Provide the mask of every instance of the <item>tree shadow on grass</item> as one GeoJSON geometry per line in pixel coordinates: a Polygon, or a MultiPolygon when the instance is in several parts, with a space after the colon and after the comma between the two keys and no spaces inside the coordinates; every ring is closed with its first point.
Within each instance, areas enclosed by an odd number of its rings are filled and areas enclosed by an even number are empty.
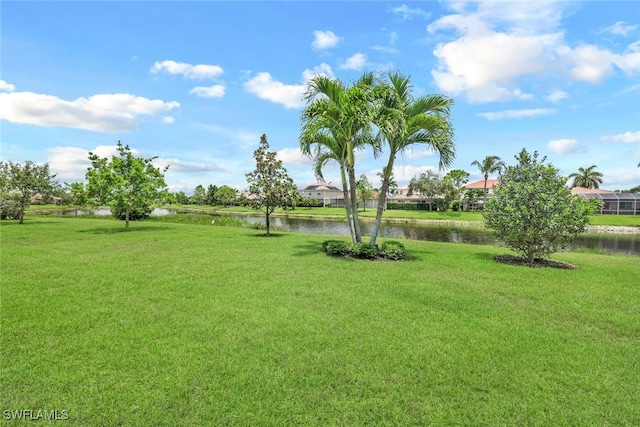
{"type": "Polygon", "coordinates": [[[306,243],[294,246],[297,251],[291,255],[299,257],[315,255],[321,253],[322,253],[322,245],[316,242],[304,242],[306,243]]]}
{"type": "Polygon", "coordinates": [[[81,233],[102,234],[113,234],[135,232],[150,232],[169,229],[171,227],[161,226],[139,226],[137,227],[132,227],[128,228],[122,227],[117,228],[109,227],[101,227],[89,229],[81,230],[77,231],[81,233]]]}
{"type": "Polygon", "coordinates": [[[269,236],[265,235],[267,234],[263,232],[263,233],[252,234],[248,234],[248,236],[255,237],[270,238],[274,238],[283,237],[289,235],[288,233],[281,233],[275,232],[277,233],[271,232],[269,236]]]}

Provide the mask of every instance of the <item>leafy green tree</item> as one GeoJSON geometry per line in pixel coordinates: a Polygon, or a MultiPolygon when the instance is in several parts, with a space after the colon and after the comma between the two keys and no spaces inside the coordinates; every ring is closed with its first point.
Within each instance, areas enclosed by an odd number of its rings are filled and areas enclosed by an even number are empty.
{"type": "Polygon", "coordinates": [[[480,171],[484,177],[484,189],[483,194],[486,201],[487,195],[487,183],[489,174],[499,173],[506,167],[505,163],[501,160],[499,156],[495,156],[487,156],[481,161],[476,160],[471,163],[472,166],[477,166],[480,171]]]}
{"type": "Polygon", "coordinates": [[[189,204],[190,201],[188,196],[183,191],[179,191],[174,194],[174,198],[176,203],[181,205],[185,205],[189,204]]]}
{"type": "Polygon", "coordinates": [[[430,170],[425,173],[421,173],[418,177],[414,177],[410,180],[408,188],[408,195],[418,194],[429,202],[429,210],[432,210],[432,206],[435,196],[439,194],[443,191],[443,182],[438,174],[430,170]]]}
{"type": "Polygon", "coordinates": [[[277,153],[269,151],[269,146],[266,135],[262,134],[259,147],[254,152],[254,157],[256,161],[256,167],[254,171],[246,174],[248,184],[249,184],[250,205],[254,209],[263,211],[265,214],[266,236],[270,236],[270,215],[279,207],[285,210],[293,208],[299,196],[299,193],[294,183],[293,179],[289,177],[286,170],[282,165],[282,161],[277,158],[277,153]]]}
{"type": "Polygon", "coordinates": [[[356,184],[358,200],[363,203],[363,211],[366,211],[366,202],[372,198],[373,194],[373,187],[365,174],[361,174],[356,184]]]}
{"type": "Polygon", "coordinates": [[[202,185],[198,185],[194,190],[194,194],[191,197],[193,204],[202,205],[204,205],[206,201],[206,191],[202,185]]]}
{"type": "Polygon", "coordinates": [[[309,81],[306,97],[308,103],[302,113],[302,130],[300,140],[302,153],[315,156],[316,171],[318,165],[324,165],[330,160],[336,160],[340,166],[347,217],[353,241],[358,243],[362,240],[358,216],[355,165],[355,150],[366,146],[377,147],[373,136],[372,123],[375,112],[373,90],[378,80],[373,73],[365,73],[353,84],[348,86],[337,79],[321,75],[315,77],[309,81]]]}
{"type": "Polygon", "coordinates": [[[370,243],[375,244],[381,223],[396,157],[407,149],[420,145],[426,145],[439,154],[439,166],[441,170],[451,165],[455,157],[455,148],[453,127],[450,121],[450,110],[453,104],[453,100],[442,95],[436,94],[422,96],[415,98],[413,94],[413,88],[409,77],[399,72],[388,73],[388,82],[384,82],[376,88],[378,108],[375,122],[379,130],[378,139],[386,144],[389,149],[387,162],[384,168],[376,216],[370,238],[370,243]]]}
{"type": "Polygon", "coordinates": [[[164,179],[164,173],[168,168],[161,170],[153,166],[152,162],[156,157],[146,158],[134,157],[128,145],[124,145],[118,140],[117,147],[118,154],[109,159],[100,157],[90,151],[89,156],[91,164],[86,174],[88,196],[112,207],[114,215],[125,220],[125,228],[129,228],[129,220],[147,215],[152,211],[151,205],[166,192],[166,185],[164,179]]]}
{"type": "Polygon", "coordinates": [[[26,161],[22,163],[9,162],[0,162],[0,215],[4,218],[13,218],[18,219],[20,224],[23,224],[25,210],[31,203],[34,196],[39,195],[45,199],[54,197],[61,194],[61,188],[59,184],[55,179],[55,175],[50,174],[49,167],[47,163],[40,165],[32,161],[26,161]]]}
{"type": "Polygon", "coordinates": [[[586,168],[579,167],[577,173],[573,173],[568,176],[568,179],[573,179],[572,187],[582,187],[592,189],[598,189],[600,184],[603,182],[603,174],[594,169],[598,166],[593,165],[586,168]]]}
{"type": "Polygon", "coordinates": [[[458,201],[458,211],[463,211],[463,200],[464,194],[463,189],[464,185],[468,182],[469,173],[463,170],[456,169],[450,171],[446,174],[444,178],[445,182],[449,183],[456,190],[455,194],[458,201]]]}
{"type": "Polygon", "coordinates": [[[87,206],[90,202],[87,192],[85,184],[80,182],[75,182],[70,184],[66,184],[71,195],[71,203],[76,206],[87,206]]]}
{"type": "Polygon", "coordinates": [[[237,194],[237,190],[227,185],[223,185],[216,190],[215,197],[217,201],[225,207],[233,203],[236,198],[237,194]]]}
{"type": "Polygon", "coordinates": [[[217,192],[218,187],[210,184],[207,188],[206,197],[205,201],[207,202],[205,203],[211,206],[215,206],[217,201],[215,196],[216,190],[217,192]]]}
{"type": "Polygon", "coordinates": [[[581,196],[571,194],[565,186],[566,178],[559,175],[558,170],[552,164],[544,164],[546,156],[539,160],[537,151],[532,155],[524,149],[516,156],[517,164],[506,168],[500,179],[500,186],[496,188],[493,197],[487,201],[483,214],[485,225],[495,231],[497,237],[504,241],[506,245],[523,257],[529,265],[534,265],[536,259],[544,258],[562,248],[584,230],[595,207],[581,196]]]}

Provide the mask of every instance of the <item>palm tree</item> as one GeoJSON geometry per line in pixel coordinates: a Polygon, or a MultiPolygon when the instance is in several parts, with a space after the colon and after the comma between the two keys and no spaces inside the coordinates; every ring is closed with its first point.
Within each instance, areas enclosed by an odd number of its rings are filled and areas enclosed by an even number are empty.
{"type": "Polygon", "coordinates": [[[345,199],[345,207],[354,243],[362,241],[358,218],[354,151],[367,145],[372,145],[377,153],[372,131],[373,108],[372,91],[377,81],[374,73],[364,73],[352,86],[347,86],[337,79],[321,75],[315,77],[310,80],[306,98],[308,104],[302,112],[302,130],[300,140],[301,151],[308,155],[314,155],[317,173],[331,159],[339,163],[343,177],[343,192],[345,199]]]}
{"type": "Polygon", "coordinates": [[[582,187],[592,189],[598,189],[600,184],[604,181],[602,181],[603,174],[595,170],[596,166],[597,165],[593,165],[586,168],[579,167],[578,172],[570,174],[568,177],[569,179],[573,179],[572,187],[582,187]]]}
{"type": "Polygon", "coordinates": [[[484,192],[483,190],[484,197],[486,200],[487,192],[487,183],[489,174],[498,173],[502,171],[506,167],[505,163],[501,160],[499,156],[487,156],[481,162],[476,160],[471,163],[472,166],[477,166],[482,174],[484,174],[484,192]]]}
{"type": "Polygon", "coordinates": [[[392,177],[394,162],[397,155],[409,147],[418,144],[426,144],[440,154],[439,167],[443,169],[451,165],[455,156],[455,147],[453,135],[453,129],[449,119],[453,100],[441,95],[431,95],[414,98],[412,94],[412,87],[409,77],[398,72],[388,73],[388,83],[381,84],[376,89],[379,106],[375,124],[379,127],[378,138],[380,143],[386,143],[389,149],[389,156],[386,165],[383,169],[382,185],[380,190],[376,216],[370,239],[370,244],[375,244],[386,202],[387,194],[392,177]]]}

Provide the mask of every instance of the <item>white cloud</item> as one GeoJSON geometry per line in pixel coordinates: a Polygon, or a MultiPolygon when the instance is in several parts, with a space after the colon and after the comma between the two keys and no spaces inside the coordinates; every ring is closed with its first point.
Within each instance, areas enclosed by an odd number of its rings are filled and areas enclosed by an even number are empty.
{"type": "Polygon", "coordinates": [[[341,64],[339,68],[344,69],[350,70],[361,71],[367,64],[367,56],[360,52],[359,52],[346,59],[346,61],[342,64],[341,64]]]}
{"type": "Polygon", "coordinates": [[[255,95],[262,99],[281,104],[288,108],[301,108],[304,104],[304,95],[306,91],[306,86],[302,84],[288,85],[278,81],[274,80],[270,73],[266,72],[259,72],[256,76],[245,82],[244,87],[246,91],[255,95]]]}
{"type": "Polygon", "coordinates": [[[152,162],[155,167],[162,168],[169,166],[169,172],[184,173],[206,172],[215,171],[224,171],[224,169],[215,165],[206,165],[202,163],[192,162],[186,162],[172,158],[170,159],[159,157],[152,162]]]}
{"type": "Polygon", "coordinates": [[[543,72],[547,57],[562,38],[562,33],[531,35],[526,34],[497,32],[493,30],[477,16],[448,15],[438,20],[428,26],[428,31],[432,33],[443,29],[453,28],[463,35],[452,42],[438,44],[434,52],[439,61],[437,68],[432,71],[432,76],[440,89],[456,94],[466,93],[471,102],[505,101],[519,97],[521,92],[517,87],[517,81],[519,77],[543,72]]]}
{"type": "Polygon", "coordinates": [[[557,140],[552,140],[547,144],[547,148],[551,151],[560,154],[567,154],[573,152],[579,148],[579,144],[577,140],[573,139],[561,139],[557,140]]]}
{"type": "Polygon", "coordinates": [[[99,94],[86,98],[82,97],[72,101],[64,100],[52,95],[39,94],[30,92],[12,92],[10,93],[0,93],[0,119],[16,123],[29,124],[41,126],[79,128],[92,131],[113,132],[129,131],[137,128],[139,123],[139,116],[146,115],[153,115],[177,108],[181,105],[175,101],[166,102],[161,100],[155,100],[123,93],[115,94],[99,94]]]}
{"type": "Polygon", "coordinates": [[[208,65],[202,64],[196,65],[168,60],[159,62],[155,62],[150,71],[152,73],[166,73],[176,75],[182,75],[186,78],[191,79],[214,79],[219,77],[224,71],[220,66],[214,65],[208,65]]]}
{"type": "Polygon", "coordinates": [[[261,72],[244,83],[244,87],[246,91],[255,95],[262,99],[281,104],[286,108],[301,108],[305,103],[304,98],[307,88],[307,82],[316,75],[321,75],[334,76],[329,64],[323,63],[311,69],[307,69],[302,72],[302,84],[286,84],[276,80],[267,72],[261,72]]]}
{"type": "Polygon", "coordinates": [[[406,158],[411,159],[419,159],[434,156],[436,153],[432,149],[428,148],[427,149],[419,150],[415,150],[411,149],[403,151],[402,155],[406,158]]]}
{"type": "MultiPolygon", "coordinates": [[[[61,147],[54,147],[47,150],[48,154],[47,159],[51,172],[56,174],[58,179],[64,182],[69,182],[84,181],[87,168],[92,165],[88,158],[90,151],[102,158],[106,158],[111,159],[112,155],[117,155],[117,145],[110,146],[100,145],[91,150],[87,150],[83,148],[71,146],[61,147]]],[[[131,151],[134,155],[138,155],[138,151],[132,148],[131,151]]]]}
{"type": "Polygon", "coordinates": [[[48,149],[48,161],[51,172],[56,174],[58,179],[65,181],[71,180],[75,182],[84,180],[87,169],[91,164],[88,158],[88,150],[77,147],[56,147],[48,149]]]}
{"type": "Polygon", "coordinates": [[[631,143],[640,142],[640,131],[633,132],[629,131],[624,133],[611,136],[604,136],[600,139],[604,142],[615,143],[631,143]]]}
{"type": "Polygon", "coordinates": [[[398,6],[392,9],[392,12],[396,14],[401,16],[403,20],[409,20],[414,18],[412,17],[417,17],[430,18],[431,14],[419,8],[411,8],[405,4],[400,5],[402,6],[398,6]]]}
{"type": "Polygon", "coordinates": [[[164,123],[171,124],[175,122],[175,118],[170,116],[165,116],[161,118],[164,123]]]}
{"type": "Polygon", "coordinates": [[[321,63],[321,64],[311,69],[305,69],[302,74],[302,80],[305,85],[314,77],[318,75],[323,75],[329,77],[333,77],[334,75],[332,70],[330,66],[325,63],[321,63]]]}
{"type": "Polygon", "coordinates": [[[399,185],[399,186],[403,186],[407,185],[412,178],[428,171],[439,173],[438,167],[434,166],[421,166],[403,165],[398,166],[394,166],[393,170],[393,174],[394,178],[399,185]]]}
{"type": "Polygon", "coordinates": [[[640,73],[640,42],[629,45],[625,52],[617,53],[600,46],[583,44],[573,47],[566,43],[563,30],[558,26],[564,14],[575,6],[568,2],[543,1],[527,2],[486,1],[482,2],[462,2],[452,4],[460,13],[445,16],[428,25],[428,32],[434,33],[453,29],[456,35],[451,41],[438,43],[433,53],[438,59],[438,66],[431,72],[435,82],[440,89],[456,95],[465,94],[471,102],[506,101],[523,97],[518,94],[518,87],[532,76],[559,75],[564,74],[574,80],[596,84],[615,72],[615,66],[628,75],[640,73]],[[476,7],[470,12],[469,7],[476,7]]]}
{"type": "Polygon", "coordinates": [[[608,27],[604,28],[601,32],[605,32],[617,35],[627,36],[634,31],[640,27],[637,25],[633,25],[629,24],[624,21],[617,21],[616,23],[608,27]]]}
{"type": "Polygon", "coordinates": [[[320,50],[332,48],[336,46],[340,42],[341,38],[339,37],[331,31],[322,31],[318,30],[313,32],[314,38],[312,45],[313,50],[320,50]]]}
{"type": "Polygon", "coordinates": [[[313,164],[313,160],[308,157],[303,155],[299,148],[285,148],[277,151],[277,157],[282,160],[285,165],[293,165],[308,166],[313,164]]]}
{"type": "Polygon", "coordinates": [[[0,81],[0,92],[11,92],[15,90],[15,86],[12,84],[5,82],[7,81],[1,80],[0,81]]]}
{"type": "Polygon", "coordinates": [[[576,80],[594,83],[600,82],[603,78],[613,73],[613,60],[615,55],[608,50],[592,45],[581,45],[575,48],[564,45],[558,48],[557,52],[559,56],[569,63],[569,72],[571,77],[576,80]]]}
{"type": "Polygon", "coordinates": [[[206,87],[200,86],[194,88],[189,91],[190,94],[194,94],[200,97],[209,98],[220,98],[224,97],[226,88],[224,85],[219,84],[210,86],[206,87]]]}
{"type": "Polygon", "coordinates": [[[491,120],[512,119],[519,118],[523,118],[534,117],[553,114],[557,112],[557,110],[552,108],[539,108],[537,109],[527,109],[507,110],[494,112],[478,113],[475,115],[491,120]]]}
{"type": "Polygon", "coordinates": [[[552,92],[545,98],[548,100],[552,102],[552,103],[556,103],[568,97],[568,95],[565,91],[557,90],[552,92]]]}

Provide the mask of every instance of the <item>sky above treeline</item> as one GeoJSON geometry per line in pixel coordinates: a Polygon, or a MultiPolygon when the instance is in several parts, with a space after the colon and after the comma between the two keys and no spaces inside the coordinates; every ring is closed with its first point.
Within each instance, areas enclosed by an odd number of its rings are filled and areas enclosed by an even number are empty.
{"type": "MultiPolygon", "coordinates": [[[[398,70],[410,76],[415,96],[441,92],[455,100],[451,118],[455,128],[456,158],[452,168],[468,170],[472,181],[483,178],[472,162],[495,154],[511,165],[521,148],[541,153],[565,175],[595,164],[604,177],[603,189],[627,189],[640,184],[640,21],[640,1],[535,1],[425,1],[421,2],[337,1],[54,2],[3,1],[0,7],[1,30],[0,97],[0,160],[47,162],[61,182],[84,181],[90,151],[105,157],[114,154],[117,141],[127,144],[141,157],[158,156],[157,165],[170,165],[165,178],[171,190],[192,193],[196,185],[229,185],[243,191],[247,186],[245,175],[255,167],[253,155],[263,133],[299,187],[315,182],[311,161],[299,152],[300,115],[308,80],[319,73],[351,83],[366,71],[385,73],[398,70]]],[[[424,146],[417,146],[397,159],[394,176],[401,186],[423,171],[438,170],[438,156],[424,146]]],[[[365,173],[376,187],[384,160],[366,151],[358,153],[356,173],[365,173]]],[[[338,166],[330,164],[325,171],[326,182],[340,183],[338,166]]]]}

